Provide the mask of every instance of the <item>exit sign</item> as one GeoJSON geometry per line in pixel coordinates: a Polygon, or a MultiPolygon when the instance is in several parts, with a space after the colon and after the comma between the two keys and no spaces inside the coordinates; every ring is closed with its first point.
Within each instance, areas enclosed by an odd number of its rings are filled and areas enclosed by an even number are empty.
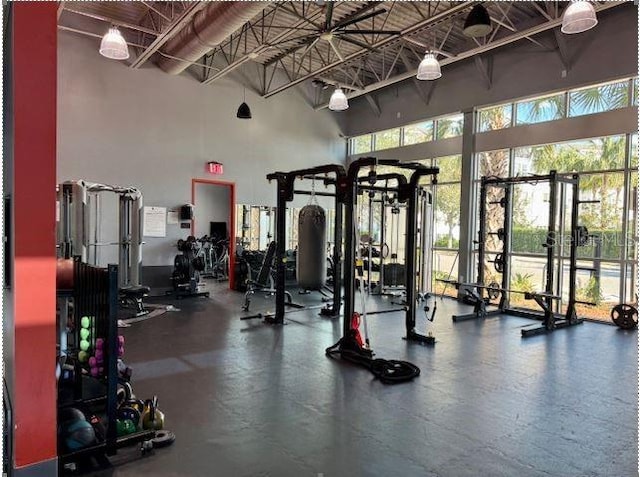
{"type": "Polygon", "coordinates": [[[208,162],[206,168],[207,172],[214,175],[222,175],[223,173],[223,164],[218,162],[212,161],[213,162],[208,162]]]}

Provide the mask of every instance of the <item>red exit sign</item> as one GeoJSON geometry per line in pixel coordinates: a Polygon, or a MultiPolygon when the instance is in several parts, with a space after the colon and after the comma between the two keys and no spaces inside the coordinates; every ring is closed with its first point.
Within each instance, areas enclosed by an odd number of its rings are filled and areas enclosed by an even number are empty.
{"type": "Polygon", "coordinates": [[[214,162],[208,162],[206,168],[207,172],[214,175],[222,175],[223,173],[223,164],[218,162],[212,161],[214,162]]]}

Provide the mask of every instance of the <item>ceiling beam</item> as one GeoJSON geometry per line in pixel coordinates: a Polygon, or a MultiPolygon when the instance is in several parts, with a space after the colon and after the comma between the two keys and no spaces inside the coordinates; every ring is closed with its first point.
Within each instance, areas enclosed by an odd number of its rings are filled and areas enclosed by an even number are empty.
{"type": "MultiPolygon", "coordinates": [[[[459,13],[472,7],[477,2],[461,2],[452,7],[447,10],[432,16],[413,25],[401,31],[401,36],[409,35],[417,31],[434,24],[459,13]]],[[[307,75],[300,77],[265,94],[264,97],[267,98],[286,90],[319,74],[321,74],[345,62],[353,60],[371,51],[367,49],[361,49],[345,57],[344,61],[335,61],[320,69],[307,75]]],[[[399,39],[395,36],[391,36],[387,38],[370,45],[372,49],[379,49],[399,39]]]]}
{"type": "Polygon", "coordinates": [[[380,117],[382,113],[381,109],[377,101],[372,95],[373,94],[366,94],[365,97],[372,110],[377,117],[380,117]]]}
{"type": "MultiPolygon", "coordinates": [[[[58,25],[58,30],[65,31],[99,39],[102,39],[103,35],[75,28],[58,25]]],[[[207,65],[203,63],[191,61],[171,55],[158,51],[158,55],[159,54],[167,58],[172,59],[183,62],[200,67],[217,71],[219,68],[207,65]]],[[[145,45],[140,44],[127,41],[127,45],[133,47],[141,48],[145,48],[145,45]]]]}
{"type": "Polygon", "coordinates": [[[493,65],[492,58],[483,59],[480,55],[474,57],[475,64],[481,75],[485,83],[486,88],[491,90],[492,84],[492,75],[493,65]]]}
{"type": "Polygon", "coordinates": [[[141,3],[145,5],[148,9],[149,10],[154,12],[166,21],[172,22],[170,21],[173,20],[158,9],[153,6],[151,2],[147,1],[141,1],[141,3]]]}
{"type": "MultiPolygon", "coordinates": [[[[211,76],[202,83],[204,84],[210,84],[234,70],[250,59],[248,55],[243,55],[242,57],[230,63],[219,71],[219,72],[211,76]]],[[[275,43],[280,42],[294,33],[293,29],[301,27],[307,23],[307,20],[301,20],[291,26],[292,30],[285,30],[272,39],[269,43],[275,43]]],[[[251,53],[260,54],[272,47],[268,44],[264,44],[259,46],[251,53]]],[[[312,21],[319,19],[322,15],[322,10],[318,10],[308,17],[312,21]]],[[[275,63],[287,55],[281,55],[268,63],[267,66],[275,63]]],[[[285,9],[285,12],[292,13],[285,9]]],[[[303,44],[299,47],[307,46],[303,44]]],[[[276,14],[274,9],[274,15],[276,14]]]]}
{"type": "Polygon", "coordinates": [[[183,29],[186,25],[197,12],[202,9],[205,4],[204,2],[189,2],[186,8],[180,14],[162,33],[158,35],[150,45],[131,63],[130,67],[134,69],[139,68],[170,39],[176,34],[183,29]]]}
{"type": "Polygon", "coordinates": [[[115,25],[125,28],[146,33],[155,36],[159,34],[159,32],[149,28],[140,25],[134,24],[124,21],[119,20],[106,16],[74,9],[69,7],[67,3],[63,10],[79,15],[98,20],[115,25]]]}
{"type": "MultiPolygon", "coordinates": [[[[520,40],[528,36],[532,36],[552,29],[560,26],[562,22],[562,18],[558,18],[532,27],[509,36],[504,37],[494,41],[460,53],[452,58],[446,58],[440,61],[441,66],[445,66],[480,54],[489,51],[502,47],[520,40]]],[[[405,80],[415,76],[417,72],[417,68],[384,81],[379,82],[366,86],[362,92],[355,92],[347,95],[348,99],[352,99],[386,87],[405,80]]],[[[594,5],[596,11],[599,12],[624,4],[626,2],[605,2],[594,5]]],[[[325,104],[316,107],[317,110],[326,108],[329,104],[325,104]]]]}

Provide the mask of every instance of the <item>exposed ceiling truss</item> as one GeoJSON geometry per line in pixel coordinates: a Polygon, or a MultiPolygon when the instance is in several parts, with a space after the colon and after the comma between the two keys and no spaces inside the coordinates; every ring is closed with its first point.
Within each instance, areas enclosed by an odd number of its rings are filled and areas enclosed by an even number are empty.
{"type": "MultiPolygon", "coordinates": [[[[313,106],[317,109],[325,107],[331,90],[326,84],[344,87],[351,98],[364,95],[415,76],[417,67],[427,49],[435,51],[442,66],[473,57],[481,80],[491,88],[493,71],[490,51],[517,41],[527,41],[534,50],[558,54],[565,68],[571,67],[565,38],[559,31],[561,16],[568,2],[545,1],[482,2],[489,12],[494,30],[486,37],[478,39],[464,36],[462,29],[467,14],[476,2],[433,1],[429,2],[357,1],[281,1],[266,3],[262,11],[196,61],[188,61],[190,72],[204,84],[212,84],[232,72],[238,73],[263,97],[268,98],[299,85],[325,86],[316,91],[313,106]],[[552,37],[539,34],[553,29],[552,37]]],[[[190,26],[191,19],[207,2],[135,1],[131,2],[59,2],[59,24],[61,29],[98,37],[108,24],[119,25],[135,53],[130,61],[131,68],[138,68],[159,55],[171,57],[162,46],[178,32],[190,26]]],[[[414,79],[413,84],[425,104],[430,101],[436,84],[425,84],[414,79]]],[[[598,12],[626,2],[593,2],[598,12]]],[[[375,98],[371,98],[372,111],[379,110],[375,98]]]]}

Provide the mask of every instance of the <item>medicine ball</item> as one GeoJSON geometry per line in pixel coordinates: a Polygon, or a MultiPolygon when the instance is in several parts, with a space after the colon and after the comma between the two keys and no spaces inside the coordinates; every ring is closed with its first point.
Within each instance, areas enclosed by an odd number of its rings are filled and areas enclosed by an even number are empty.
{"type": "Polygon", "coordinates": [[[75,421],[81,420],[85,420],[85,415],[78,409],[74,407],[65,407],[60,410],[58,416],[58,420],[59,426],[63,426],[75,421]]]}
{"type": "Polygon", "coordinates": [[[62,436],[65,445],[69,451],[75,451],[94,444],[96,440],[96,436],[94,428],[90,423],[83,419],[81,420],[68,421],[67,424],[63,425],[62,436]]]}

